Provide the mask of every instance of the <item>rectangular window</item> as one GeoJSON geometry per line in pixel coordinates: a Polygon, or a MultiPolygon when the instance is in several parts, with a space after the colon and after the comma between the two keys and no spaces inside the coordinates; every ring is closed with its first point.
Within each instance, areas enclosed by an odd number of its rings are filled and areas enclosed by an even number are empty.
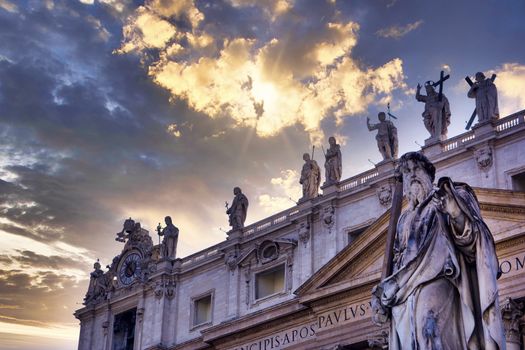
{"type": "Polygon", "coordinates": [[[256,274],[255,281],[255,299],[260,299],[270,295],[278,293],[284,291],[285,285],[285,265],[283,264],[273,268],[256,274]]]}
{"type": "Polygon", "coordinates": [[[112,350],[133,350],[134,346],[134,336],[136,316],[136,309],[132,309],[122,313],[115,315],[113,329],[113,342],[112,350]]]}
{"type": "Polygon", "coordinates": [[[512,180],[512,190],[517,191],[525,191],[525,172],[524,172],[513,175],[511,178],[512,180]]]}
{"type": "Polygon", "coordinates": [[[211,322],[212,318],[212,295],[210,294],[205,296],[198,299],[194,300],[194,310],[193,325],[195,326],[210,322],[211,322]]]}

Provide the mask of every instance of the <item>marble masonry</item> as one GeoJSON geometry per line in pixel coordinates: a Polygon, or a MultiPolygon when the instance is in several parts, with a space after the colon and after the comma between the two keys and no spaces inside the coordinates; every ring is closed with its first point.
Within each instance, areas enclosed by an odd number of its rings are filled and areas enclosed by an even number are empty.
{"type": "MultiPolygon", "coordinates": [[[[394,188],[394,169],[397,162],[391,151],[382,151],[385,160],[366,172],[350,178],[332,178],[316,193],[320,181],[308,185],[298,205],[250,225],[244,225],[247,199],[239,197],[240,209],[228,209],[233,229],[224,241],[187,257],[179,258],[175,251],[178,231],[168,219],[166,230],[159,227],[170,247],[152,244],[156,238],[131,219],[126,220],[123,230],[116,235],[124,247],[106,269],[96,263],[83,307],[74,313],[81,323],[79,350],[161,349],[170,350],[203,349],[239,350],[299,349],[387,349],[389,326],[378,327],[372,321],[371,289],[380,282],[394,188]]],[[[449,114],[442,116],[437,128],[429,124],[432,140],[419,150],[436,166],[436,180],[446,176],[472,186],[480,204],[481,214],[493,235],[501,274],[497,282],[507,350],[524,349],[525,335],[525,110],[499,119],[482,120],[469,131],[445,140],[449,114]]],[[[427,84],[427,91],[433,96],[433,89],[427,84]]],[[[404,199],[402,211],[410,204],[404,199]]]]}

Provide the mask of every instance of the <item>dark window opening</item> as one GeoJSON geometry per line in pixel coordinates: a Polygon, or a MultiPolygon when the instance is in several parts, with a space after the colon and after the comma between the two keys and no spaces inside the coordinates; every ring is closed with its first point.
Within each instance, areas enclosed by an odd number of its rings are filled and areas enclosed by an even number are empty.
{"type": "Polygon", "coordinates": [[[525,172],[522,172],[511,177],[512,179],[512,189],[516,191],[520,191],[525,192],[525,172]]]}
{"type": "Polygon", "coordinates": [[[114,321],[113,332],[113,343],[112,350],[134,350],[134,336],[136,317],[136,309],[132,309],[119,314],[115,315],[114,321]]]}

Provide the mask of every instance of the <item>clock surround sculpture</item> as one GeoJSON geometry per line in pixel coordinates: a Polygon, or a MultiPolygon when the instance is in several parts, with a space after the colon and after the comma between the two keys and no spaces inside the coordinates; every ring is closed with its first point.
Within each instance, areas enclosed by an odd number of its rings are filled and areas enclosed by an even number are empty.
{"type": "Polygon", "coordinates": [[[103,272],[98,261],[94,264],[94,270],[90,275],[90,282],[88,290],[84,299],[84,305],[94,304],[109,297],[119,287],[128,287],[137,281],[146,281],[150,273],[154,272],[160,253],[156,252],[150,235],[147,230],[142,229],[140,223],[130,218],[125,220],[122,231],[118,232],[115,240],[119,242],[125,243],[124,247],[121,253],[113,258],[112,264],[107,266],[108,271],[103,272]]]}

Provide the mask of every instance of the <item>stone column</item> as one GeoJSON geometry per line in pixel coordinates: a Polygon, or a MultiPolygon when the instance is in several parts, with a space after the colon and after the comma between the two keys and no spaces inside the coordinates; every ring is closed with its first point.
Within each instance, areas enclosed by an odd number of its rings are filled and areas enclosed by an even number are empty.
{"type": "Polygon", "coordinates": [[[135,339],[134,343],[137,347],[138,349],[142,349],[143,327],[143,321],[145,309],[144,306],[144,291],[140,294],[137,306],[136,312],[135,335],[135,339]]]}
{"type": "Polygon", "coordinates": [[[501,310],[504,327],[505,328],[506,346],[507,350],[521,350],[521,339],[522,337],[520,327],[521,323],[521,319],[523,315],[523,303],[516,302],[516,301],[509,297],[507,297],[501,306],[501,310]]]}

